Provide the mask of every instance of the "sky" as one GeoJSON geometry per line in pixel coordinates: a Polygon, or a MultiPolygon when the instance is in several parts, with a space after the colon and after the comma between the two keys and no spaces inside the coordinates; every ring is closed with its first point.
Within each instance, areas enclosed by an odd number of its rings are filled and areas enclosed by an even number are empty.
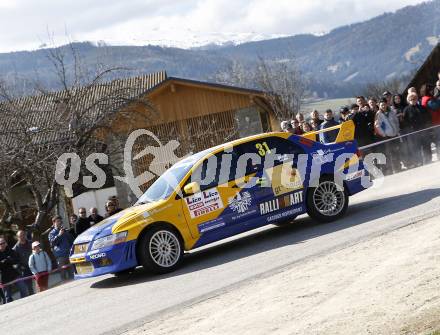
{"type": "Polygon", "coordinates": [[[58,0],[0,0],[0,52],[24,50],[33,50],[45,44],[49,46],[64,44],[70,41],[104,41],[109,44],[143,45],[148,44],[188,47],[232,40],[237,42],[306,33],[322,34],[340,26],[366,20],[386,12],[391,12],[408,5],[416,5],[424,0],[242,0],[58,0]]]}

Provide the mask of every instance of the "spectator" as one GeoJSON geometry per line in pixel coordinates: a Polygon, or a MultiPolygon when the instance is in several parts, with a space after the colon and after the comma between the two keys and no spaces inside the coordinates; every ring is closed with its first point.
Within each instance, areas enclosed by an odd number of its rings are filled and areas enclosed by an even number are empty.
{"type": "Polygon", "coordinates": [[[302,125],[302,131],[305,133],[312,131],[312,129],[309,123],[305,122],[302,125]]]}
{"type": "MultiPolygon", "coordinates": [[[[422,163],[432,161],[431,144],[430,139],[426,137],[426,134],[418,134],[410,136],[404,138],[403,153],[404,151],[404,163],[407,168],[410,168],[424,164],[422,163]]],[[[430,117],[429,112],[418,104],[418,97],[416,93],[412,93],[408,95],[407,100],[409,104],[403,109],[404,119],[402,125],[402,133],[407,134],[411,132],[423,129],[430,126],[430,117]]]]}
{"type": "Polygon", "coordinates": [[[298,120],[299,123],[301,124],[305,122],[305,119],[303,114],[301,113],[297,113],[295,119],[298,120]]]}
{"type": "Polygon", "coordinates": [[[399,127],[398,120],[396,114],[391,111],[388,105],[386,98],[383,98],[379,105],[379,110],[376,116],[375,125],[375,131],[378,136],[383,139],[386,138],[391,138],[397,136],[399,132],[399,127]]]}
{"type": "Polygon", "coordinates": [[[282,121],[281,124],[281,128],[283,132],[292,132],[293,130],[293,128],[290,121],[282,121]]]}
{"type": "Polygon", "coordinates": [[[369,97],[368,102],[368,103],[370,107],[370,109],[374,114],[375,115],[379,109],[378,104],[378,102],[376,98],[374,97],[369,97]]]}
{"type": "Polygon", "coordinates": [[[408,95],[412,93],[416,93],[417,95],[417,89],[414,87],[410,87],[408,90],[408,95]]]}
{"type": "Polygon", "coordinates": [[[70,234],[71,234],[73,238],[76,238],[77,236],[75,231],[76,229],[76,223],[78,219],[78,216],[76,214],[72,213],[69,217],[69,230],[68,230],[70,234]]]}
{"type": "Polygon", "coordinates": [[[107,202],[105,207],[107,212],[106,213],[104,217],[107,218],[117,213],[118,212],[115,205],[112,201],[107,201],[107,202]]]}
{"type": "Polygon", "coordinates": [[[73,243],[73,238],[71,234],[62,226],[62,219],[59,215],[52,218],[53,227],[48,236],[52,251],[56,259],[58,267],[62,269],[61,272],[61,278],[66,279],[72,278],[72,272],[70,267],[62,268],[69,265],[69,255],[71,247],[73,243]]]}
{"type": "Polygon", "coordinates": [[[395,94],[392,98],[392,103],[391,108],[395,113],[399,121],[399,125],[402,125],[403,119],[403,109],[404,109],[406,105],[403,100],[402,95],[398,94],[395,94]]]}
{"type": "MultiPolygon", "coordinates": [[[[386,98],[382,98],[379,105],[379,110],[376,114],[374,125],[375,133],[378,136],[380,140],[384,140],[392,138],[398,136],[399,132],[399,123],[396,115],[389,107],[386,98]]],[[[400,170],[400,161],[399,157],[398,148],[399,142],[395,141],[388,141],[382,145],[382,149],[387,159],[387,163],[384,169],[384,173],[388,174],[396,172],[400,170]]]]}
{"type": "Polygon", "coordinates": [[[303,133],[303,132],[301,128],[300,123],[297,119],[293,119],[291,122],[293,129],[293,134],[298,135],[302,135],[303,133]]]}
{"type": "Polygon", "coordinates": [[[116,212],[119,212],[123,210],[124,209],[120,208],[119,200],[117,196],[115,195],[108,197],[108,201],[111,201],[115,204],[116,208],[116,212]]]}
{"type": "MultiPolygon", "coordinates": [[[[32,249],[31,242],[26,237],[26,232],[23,230],[19,230],[17,233],[17,241],[12,249],[16,252],[19,257],[19,267],[18,269],[21,277],[28,277],[33,275],[28,265],[29,258],[32,253],[32,249]]],[[[32,278],[25,281],[24,282],[27,288],[28,295],[34,295],[32,278]]]]}
{"type": "Polygon", "coordinates": [[[350,109],[349,119],[353,118],[351,117],[354,116],[359,110],[359,106],[356,104],[351,104],[350,109]]]}
{"type": "Polygon", "coordinates": [[[436,86],[434,90],[434,96],[435,98],[439,98],[440,96],[440,71],[438,71],[437,76],[438,74],[438,79],[436,83],[436,86]]]}
{"type": "Polygon", "coordinates": [[[311,119],[310,124],[313,131],[318,131],[320,128],[320,123],[318,123],[315,119],[311,119]]]}
{"type": "Polygon", "coordinates": [[[436,83],[436,86],[434,90],[434,96],[435,98],[439,98],[440,96],[440,81],[439,79],[436,83]]]}
{"type": "Polygon", "coordinates": [[[356,105],[358,106],[358,110],[360,110],[365,106],[368,104],[364,96],[357,96],[356,99],[356,105]]]}
{"type": "MultiPolygon", "coordinates": [[[[440,126],[440,100],[433,97],[433,86],[428,84],[423,84],[420,90],[421,99],[421,103],[422,107],[428,110],[431,116],[431,124],[436,126],[440,126]]],[[[437,157],[440,157],[440,127],[439,127],[432,130],[431,135],[432,139],[436,146],[437,157]]]]}
{"type": "Polygon", "coordinates": [[[91,226],[96,224],[103,220],[104,219],[100,214],[99,216],[98,211],[96,207],[91,207],[89,211],[90,211],[89,219],[90,223],[91,226]]]}
{"type": "Polygon", "coordinates": [[[343,106],[345,107],[341,107],[339,112],[340,114],[339,118],[340,122],[344,122],[348,120],[349,120],[350,111],[347,106],[343,106]]]}
{"type": "Polygon", "coordinates": [[[49,273],[52,269],[51,261],[49,257],[46,252],[41,249],[40,242],[36,241],[32,243],[32,253],[28,260],[28,265],[32,272],[35,276],[38,289],[39,293],[48,289],[48,285],[49,273]]]}
{"type": "MultiPolygon", "coordinates": [[[[329,128],[335,126],[339,124],[338,122],[334,120],[333,113],[331,109],[327,109],[324,114],[324,121],[321,125],[320,128],[321,130],[329,128]]],[[[337,137],[339,131],[337,129],[331,131],[323,132],[319,134],[320,141],[323,143],[331,143],[335,141],[337,137]]]]}
{"type": "Polygon", "coordinates": [[[311,114],[310,124],[314,120],[317,125],[320,126],[323,121],[323,120],[320,119],[320,115],[318,111],[319,110],[313,110],[311,114]]]}
{"type": "MultiPolygon", "coordinates": [[[[4,237],[0,237],[0,264],[1,284],[7,284],[19,278],[19,272],[14,268],[19,264],[20,260],[18,254],[9,247],[4,237]]],[[[5,297],[5,303],[13,302],[12,291],[12,283],[3,288],[3,292],[5,297]]],[[[21,298],[27,297],[27,290],[26,286],[23,281],[18,281],[14,284],[19,288],[21,298]]]]}
{"type": "Polygon", "coordinates": [[[383,91],[382,98],[385,98],[387,102],[387,106],[390,107],[392,103],[392,96],[393,96],[391,92],[387,91],[385,91],[384,93],[383,91]]]}
{"type": "MultiPolygon", "coordinates": [[[[0,298],[1,304],[6,304],[6,297],[5,297],[3,289],[0,289],[0,298]]],[[[0,274],[1,276],[1,272],[0,270],[0,274]]]]}
{"type": "Polygon", "coordinates": [[[360,101],[360,110],[355,114],[352,117],[355,127],[355,138],[357,141],[359,146],[362,146],[370,144],[374,141],[374,114],[371,110],[365,99],[362,96],[360,100],[359,98],[356,100],[360,101]]]}
{"type": "Polygon", "coordinates": [[[84,207],[80,207],[78,210],[79,217],[75,223],[75,235],[78,236],[88,229],[89,227],[90,229],[90,220],[87,216],[87,213],[85,208],[84,207]]]}

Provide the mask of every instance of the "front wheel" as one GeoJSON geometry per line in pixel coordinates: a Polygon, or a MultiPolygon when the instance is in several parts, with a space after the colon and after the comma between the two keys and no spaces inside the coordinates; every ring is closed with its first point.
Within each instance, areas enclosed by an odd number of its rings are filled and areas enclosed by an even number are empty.
{"type": "Polygon", "coordinates": [[[336,220],[343,216],[347,210],[349,199],[348,195],[344,187],[336,184],[332,177],[327,176],[320,179],[319,184],[315,187],[309,187],[307,194],[307,213],[314,219],[320,222],[331,222],[336,220]]]}
{"type": "Polygon", "coordinates": [[[152,228],[143,235],[139,241],[138,246],[138,250],[139,260],[141,264],[147,271],[159,274],[171,272],[175,270],[180,264],[183,257],[183,245],[179,234],[173,229],[165,225],[160,225],[152,228]]]}

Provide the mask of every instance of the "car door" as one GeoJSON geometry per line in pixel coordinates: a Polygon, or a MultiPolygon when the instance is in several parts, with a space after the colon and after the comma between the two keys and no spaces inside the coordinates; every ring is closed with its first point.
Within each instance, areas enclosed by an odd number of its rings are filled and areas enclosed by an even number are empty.
{"type": "Polygon", "coordinates": [[[228,203],[228,199],[235,196],[238,191],[234,183],[230,180],[229,173],[223,173],[222,168],[223,158],[232,161],[237,161],[231,158],[232,154],[230,153],[226,156],[222,151],[205,159],[196,166],[184,186],[196,182],[200,189],[196,192],[192,194],[187,194],[183,193],[182,209],[192,236],[199,239],[197,246],[211,242],[217,239],[220,239],[226,227],[226,221],[223,213],[228,203]],[[203,237],[202,241],[199,237],[203,237]]]}
{"type": "Polygon", "coordinates": [[[264,147],[269,148],[270,154],[266,156],[262,178],[265,182],[267,188],[266,195],[258,205],[258,213],[265,224],[295,217],[305,211],[305,200],[304,187],[307,176],[307,156],[302,148],[287,139],[275,136],[271,136],[266,138],[263,144],[264,147]]]}

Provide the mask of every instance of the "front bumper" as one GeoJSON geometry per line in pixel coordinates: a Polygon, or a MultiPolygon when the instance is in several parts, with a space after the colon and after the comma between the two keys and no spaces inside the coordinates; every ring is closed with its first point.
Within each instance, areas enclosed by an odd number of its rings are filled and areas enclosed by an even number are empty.
{"type": "MultiPolygon", "coordinates": [[[[72,254],[70,257],[70,262],[74,265],[75,271],[75,279],[94,277],[110,273],[114,273],[131,268],[136,267],[138,263],[136,256],[136,240],[131,240],[101,249],[79,253],[76,244],[72,249],[72,254]]],[[[88,243],[89,244],[83,243],[86,250],[91,247],[92,242],[88,243]]]]}

